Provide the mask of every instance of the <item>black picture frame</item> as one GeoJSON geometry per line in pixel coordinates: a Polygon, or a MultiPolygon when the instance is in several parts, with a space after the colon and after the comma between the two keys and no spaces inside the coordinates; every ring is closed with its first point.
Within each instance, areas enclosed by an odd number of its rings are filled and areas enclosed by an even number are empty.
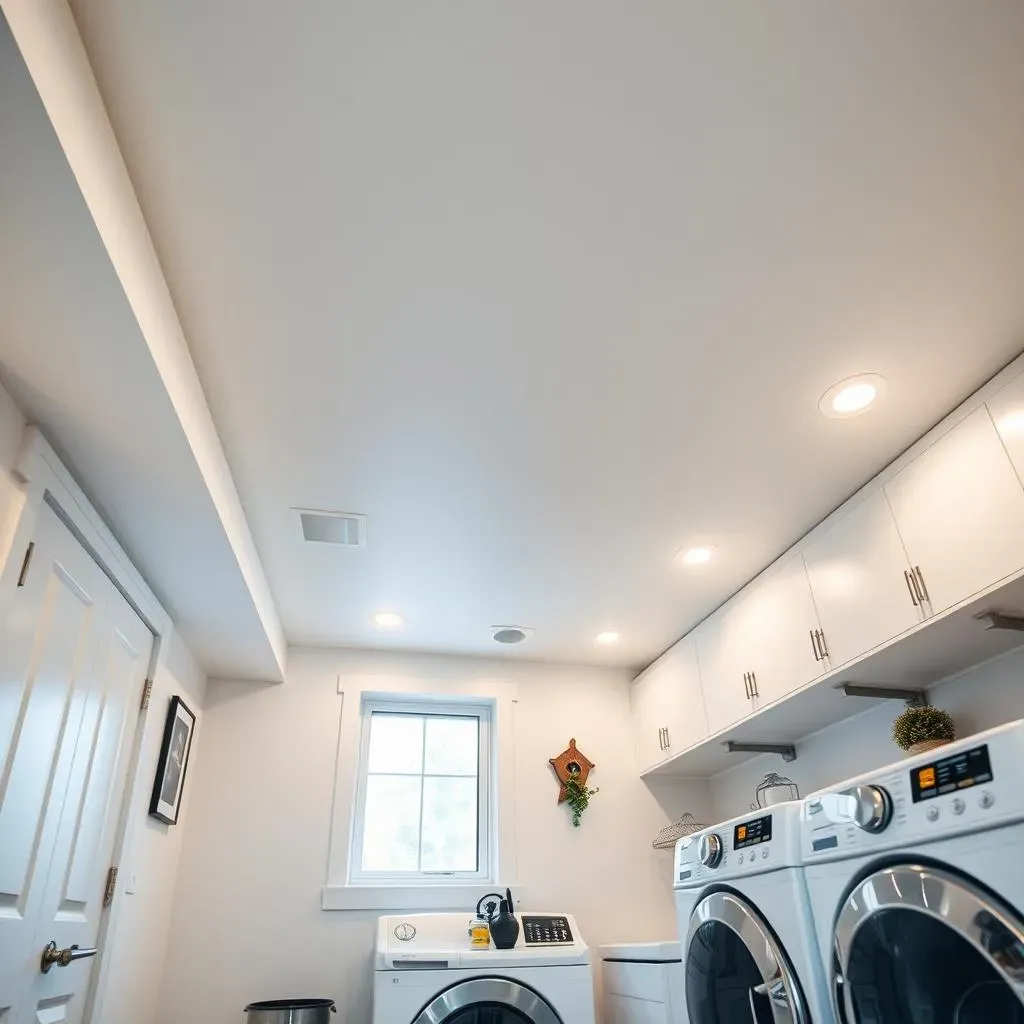
{"type": "Polygon", "coordinates": [[[180,697],[174,696],[170,702],[150,805],[149,815],[168,825],[177,824],[186,776],[196,718],[194,714],[180,697]]]}

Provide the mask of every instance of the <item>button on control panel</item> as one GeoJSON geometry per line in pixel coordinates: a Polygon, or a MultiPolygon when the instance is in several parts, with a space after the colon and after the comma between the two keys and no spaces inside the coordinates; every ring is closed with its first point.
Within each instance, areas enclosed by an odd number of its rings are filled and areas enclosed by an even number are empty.
{"type": "Polygon", "coordinates": [[[940,813],[939,807],[935,806],[930,806],[927,810],[926,815],[927,819],[933,822],[939,819],[940,813]]]}
{"type": "Polygon", "coordinates": [[[524,916],[522,919],[524,938],[526,945],[557,944],[568,944],[574,941],[567,918],[563,916],[524,916]]]}

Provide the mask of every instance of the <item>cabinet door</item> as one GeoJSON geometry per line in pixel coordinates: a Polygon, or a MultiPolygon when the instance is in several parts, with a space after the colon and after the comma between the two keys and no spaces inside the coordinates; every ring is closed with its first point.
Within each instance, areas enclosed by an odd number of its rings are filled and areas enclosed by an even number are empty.
{"type": "Polygon", "coordinates": [[[750,669],[755,675],[755,709],[766,706],[823,674],[827,668],[827,662],[816,658],[810,632],[820,627],[802,557],[790,558],[763,580],[752,586],[742,602],[738,636],[750,669]]]}
{"type": "Polygon", "coordinates": [[[826,640],[831,668],[847,663],[918,624],[925,616],[915,599],[905,574],[910,566],[884,491],[880,489],[818,537],[802,551],[816,608],[826,640]]]}
{"type": "Polygon", "coordinates": [[[751,668],[751,652],[744,647],[745,641],[741,631],[744,598],[742,594],[707,621],[695,634],[701,682],[709,732],[713,734],[726,728],[743,718],[754,710],[753,700],[747,691],[744,676],[751,668]]]}
{"type": "Polygon", "coordinates": [[[708,726],[703,697],[695,641],[689,636],[679,642],[664,655],[665,670],[658,678],[656,686],[665,709],[664,722],[667,732],[668,754],[674,756],[708,736],[708,726]]]}
{"type": "Polygon", "coordinates": [[[987,410],[983,406],[924,452],[884,487],[901,537],[912,566],[920,567],[931,611],[940,612],[1024,568],[1024,492],[987,410]]]}
{"type": "Polygon", "coordinates": [[[664,715],[658,705],[658,678],[662,670],[662,664],[660,658],[633,682],[631,690],[631,705],[638,766],[641,773],[663,761],[669,755],[665,749],[662,730],[665,724],[664,715]]]}

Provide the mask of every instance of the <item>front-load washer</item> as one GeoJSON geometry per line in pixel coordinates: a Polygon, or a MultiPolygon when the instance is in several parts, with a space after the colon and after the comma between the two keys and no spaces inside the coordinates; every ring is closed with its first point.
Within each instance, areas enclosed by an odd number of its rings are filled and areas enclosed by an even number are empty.
{"type": "Polygon", "coordinates": [[[594,997],[590,950],[582,939],[574,919],[569,914],[529,913],[517,914],[522,928],[514,949],[473,949],[469,947],[468,914],[435,913],[380,917],[378,924],[374,977],[373,1024],[595,1024],[594,997]]]}
{"type": "Polygon", "coordinates": [[[689,1024],[828,1024],[833,1020],[820,962],[800,860],[800,803],[794,800],[742,817],[680,839],[675,850],[674,877],[677,919],[683,954],[686,1010],[689,1024]]]}
{"type": "Polygon", "coordinates": [[[1024,1024],[1024,722],[1015,722],[904,760],[807,797],[803,805],[802,851],[821,952],[837,1014],[845,1024],[1024,1024]]]}

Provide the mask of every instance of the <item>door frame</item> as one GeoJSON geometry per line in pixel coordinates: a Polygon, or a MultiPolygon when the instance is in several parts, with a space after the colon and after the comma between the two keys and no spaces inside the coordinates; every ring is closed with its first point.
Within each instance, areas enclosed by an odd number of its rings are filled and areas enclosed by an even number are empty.
{"type": "MultiPolygon", "coordinates": [[[[168,639],[173,627],[171,619],[117,540],[37,426],[28,424],[24,429],[16,466],[11,470],[22,491],[23,503],[6,552],[0,551],[0,621],[5,621],[17,590],[25,552],[35,533],[40,513],[48,504],[129,603],[155,637],[146,679],[151,681],[167,659],[168,639]]],[[[133,821],[132,808],[139,805],[139,789],[148,789],[151,781],[139,773],[143,734],[150,715],[159,714],[161,709],[146,708],[138,715],[130,754],[127,778],[118,816],[112,859],[114,866],[126,863],[127,843],[133,821]]],[[[102,952],[107,936],[116,929],[124,900],[115,898],[101,918],[97,944],[101,951],[93,968],[84,1004],[83,1024],[101,1019],[111,962],[102,952]]]]}

